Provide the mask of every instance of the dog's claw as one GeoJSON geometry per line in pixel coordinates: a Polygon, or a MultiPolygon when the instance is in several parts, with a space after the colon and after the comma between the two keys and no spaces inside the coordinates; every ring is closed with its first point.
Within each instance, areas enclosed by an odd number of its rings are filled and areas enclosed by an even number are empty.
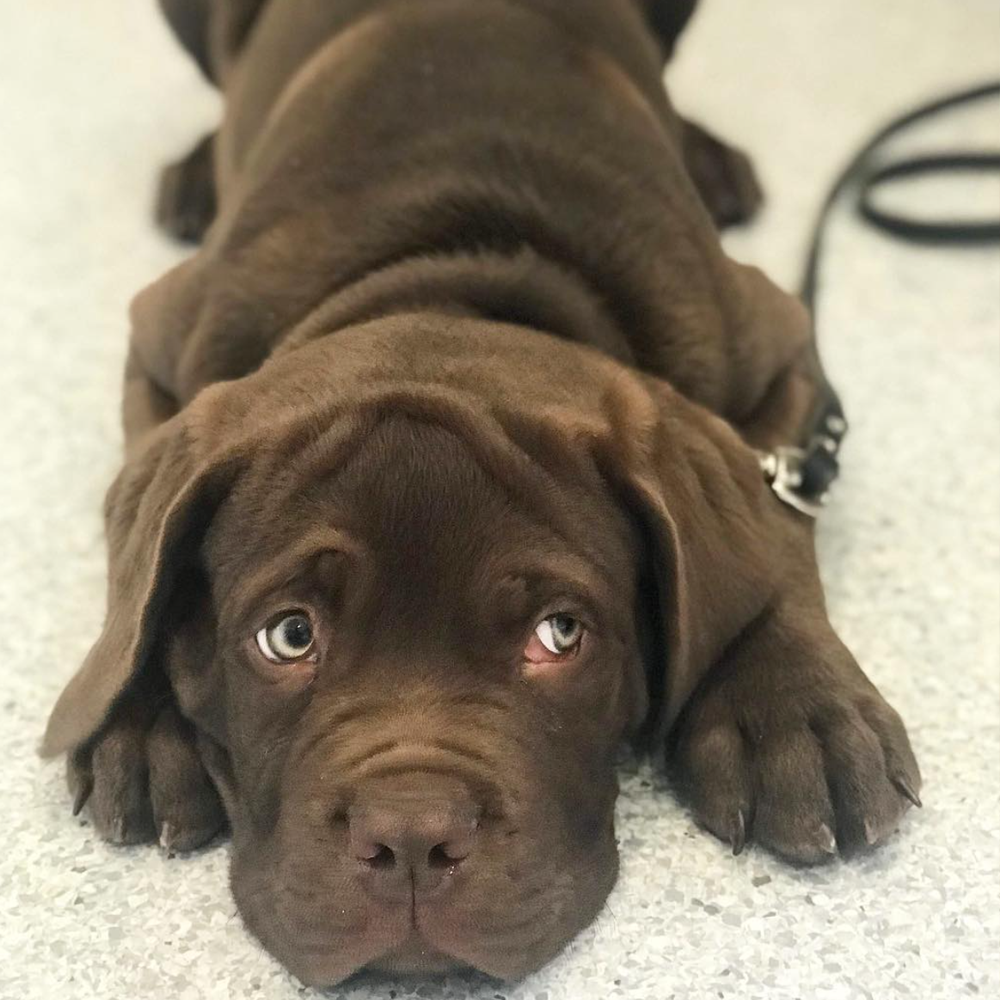
{"type": "Polygon", "coordinates": [[[879,833],[873,821],[866,818],[864,822],[864,826],[865,840],[869,846],[873,846],[879,841],[879,833]]]}
{"type": "Polygon", "coordinates": [[[732,848],[732,852],[734,856],[740,855],[744,849],[746,840],[746,831],[744,815],[742,809],[738,809],[735,814],[732,821],[730,831],[730,841],[732,848]]]}
{"type": "Polygon", "coordinates": [[[819,831],[820,847],[824,852],[830,855],[836,855],[838,850],[836,838],[831,829],[825,824],[821,824],[819,831]]]}
{"type": "Polygon", "coordinates": [[[80,783],[75,795],[72,808],[72,814],[74,817],[78,816],[86,804],[93,790],[93,779],[89,776],[81,778],[80,783]]]}
{"type": "Polygon", "coordinates": [[[918,808],[922,808],[922,803],[919,796],[905,777],[897,777],[893,779],[893,783],[898,791],[911,803],[918,808]]]}
{"type": "Polygon", "coordinates": [[[162,848],[169,853],[171,851],[174,841],[174,832],[170,823],[164,821],[160,832],[159,843],[162,848]]]}

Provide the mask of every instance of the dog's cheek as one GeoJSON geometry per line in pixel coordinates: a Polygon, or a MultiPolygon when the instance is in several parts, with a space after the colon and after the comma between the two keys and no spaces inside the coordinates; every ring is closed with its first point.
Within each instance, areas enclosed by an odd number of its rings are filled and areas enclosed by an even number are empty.
{"type": "Polygon", "coordinates": [[[580,669],[537,679],[538,686],[577,754],[582,747],[597,764],[603,764],[614,758],[621,743],[638,729],[648,714],[649,696],[641,657],[628,651],[615,648],[609,651],[596,651],[580,669]]]}

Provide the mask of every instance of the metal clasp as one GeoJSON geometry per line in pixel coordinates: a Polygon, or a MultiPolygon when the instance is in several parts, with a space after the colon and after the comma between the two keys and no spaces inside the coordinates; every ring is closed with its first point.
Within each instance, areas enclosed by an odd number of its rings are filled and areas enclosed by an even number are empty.
{"type": "Polygon", "coordinates": [[[769,452],[759,454],[760,465],[765,478],[778,498],[801,513],[813,518],[817,518],[826,503],[828,495],[826,492],[816,497],[809,497],[802,492],[803,482],[803,466],[807,452],[802,448],[790,446],[780,446],[769,452]]]}

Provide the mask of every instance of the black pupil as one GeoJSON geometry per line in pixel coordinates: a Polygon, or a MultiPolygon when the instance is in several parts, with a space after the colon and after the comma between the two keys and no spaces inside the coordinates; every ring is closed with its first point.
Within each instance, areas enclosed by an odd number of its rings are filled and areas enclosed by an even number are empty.
{"type": "Polygon", "coordinates": [[[306,617],[299,615],[286,618],[281,625],[282,636],[286,645],[292,649],[300,650],[308,648],[312,641],[311,625],[306,617]]]}
{"type": "Polygon", "coordinates": [[[553,616],[551,620],[551,624],[553,632],[557,645],[565,647],[574,642],[578,621],[569,615],[559,614],[553,616]]]}

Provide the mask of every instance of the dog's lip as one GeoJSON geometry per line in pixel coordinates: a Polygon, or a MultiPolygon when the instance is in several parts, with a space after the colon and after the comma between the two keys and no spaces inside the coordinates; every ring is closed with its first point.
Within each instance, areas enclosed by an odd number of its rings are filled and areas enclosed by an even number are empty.
{"type": "MultiPolygon", "coordinates": [[[[470,971],[501,981],[519,978],[536,965],[547,961],[555,952],[545,955],[541,963],[522,964],[515,956],[490,956],[485,942],[455,922],[435,919],[426,922],[419,911],[409,910],[409,927],[404,919],[394,933],[385,934],[380,949],[369,951],[369,958],[342,959],[334,942],[327,947],[314,947],[299,951],[296,961],[288,961],[288,966],[305,984],[325,989],[367,974],[377,976],[440,975],[453,972],[470,971]]],[[[405,915],[407,906],[384,906],[384,914],[405,915]]]]}
{"type": "Polygon", "coordinates": [[[373,971],[395,973],[429,973],[442,972],[466,966],[464,962],[432,945],[414,923],[408,937],[401,943],[385,952],[365,967],[373,971]]]}
{"type": "Polygon", "coordinates": [[[378,927],[377,941],[364,941],[368,935],[363,931],[349,935],[358,947],[347,948],[355,957],[340,954],[345,941],[330,938],[325,941],[299,942],[295,955],[284,959],[288,967],[307,985],[328,988],[360,974],[367,973],[397,975],[439,974],[460,969],[477,969],[470,962],[434,943],[436,918],[427,929],[422,926],[412,894],[398,900],[383,900],[369,899],[366,906],[370,923],[378,927]]]}

